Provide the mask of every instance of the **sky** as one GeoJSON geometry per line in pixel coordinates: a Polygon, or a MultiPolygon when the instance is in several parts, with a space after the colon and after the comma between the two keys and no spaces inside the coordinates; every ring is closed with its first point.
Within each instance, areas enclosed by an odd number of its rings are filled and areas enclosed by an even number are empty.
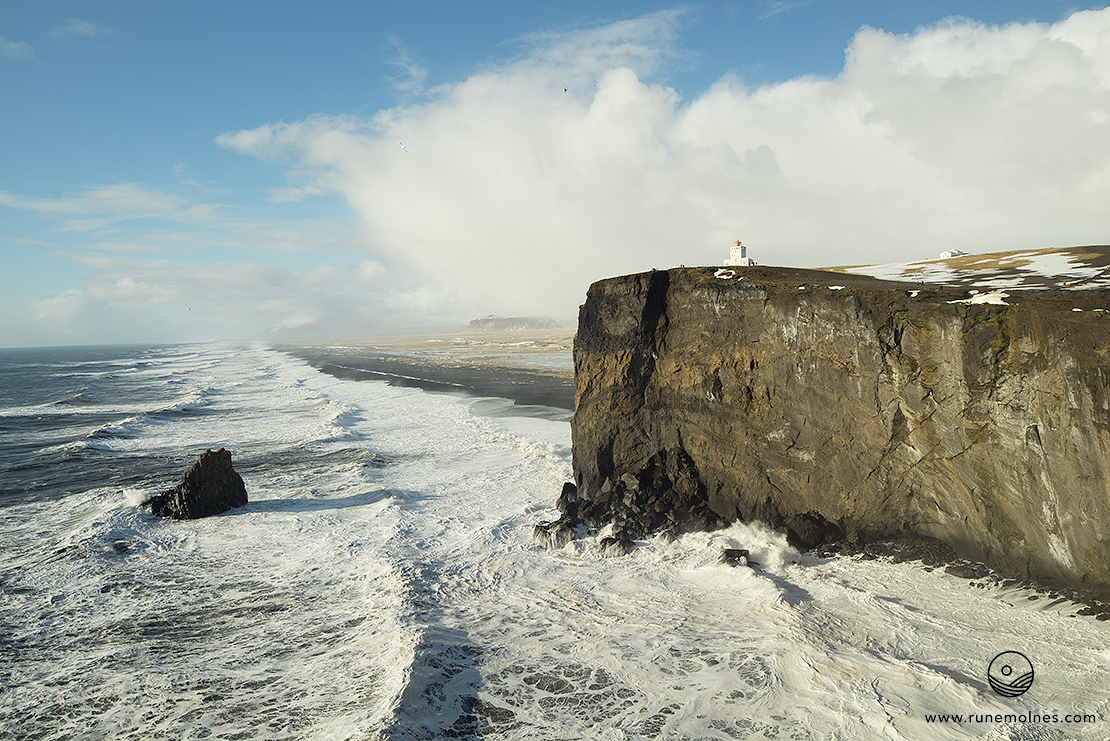
{"type": "Polygon", "coordinates": [[[544,314],[571,327],[590,284],[605,277],[673,266],[721,264],[738,238],[760,264],[813,267],[926,259],[952,247],[976,253],[1110,242],[1110,7],[1048,0],[891,3],[866,0],[762,0],[681,4],[600,0],[547,3],[192,1],[185,3],[0,0],[0,347],[222,340],[358,339],[397,333],[456,331],[480,316],[544,314]]]}

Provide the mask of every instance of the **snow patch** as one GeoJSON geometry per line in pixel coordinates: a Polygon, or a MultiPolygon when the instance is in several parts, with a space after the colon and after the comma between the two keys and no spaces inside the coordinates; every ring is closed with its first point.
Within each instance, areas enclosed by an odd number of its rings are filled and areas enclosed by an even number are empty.
{"type": "Polygon", "coordinates": [[[1110,267],[1097,264],[1106,253],[1106,247],[1073,247],[953,256],[941,259],[852,267],[844,271],[889,280],[971,286],[992,290],[1007,288],[1039,289],[1060,287],[1069,288],[1110,288],[1110,267]]]}
{"type": "Polygon", "coordinates": [[[981,294],[973,291],[973,295],[968,299],[949,301],[950,304],[962,303],[969,304],[985,304],[1008,305],[1004,299],[1010,294],[1000,290],[990,292],[981,294]]]}

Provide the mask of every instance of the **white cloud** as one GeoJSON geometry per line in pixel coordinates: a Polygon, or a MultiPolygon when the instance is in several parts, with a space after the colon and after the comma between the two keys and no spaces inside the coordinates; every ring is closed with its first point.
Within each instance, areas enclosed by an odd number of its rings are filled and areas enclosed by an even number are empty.
{"type": "Polygon", "coordinates": [[[85,249],[124,254],[162,254],[179,253],[183,251],[180,247],[173,248],[142,242],[112,241],[104,241],[82,245],[85,249]]]}
{"type": "Polygon", "coordinates": [[[393,311],[386,298],[369,296],[359,289],[359,265],[340,270],[326,263],[301,269],[282,268],[265,262],[229,262],[207,263],[83,251],[69,254],[67,260],[89,270],[85,288],[59,291],[36,300],[24,327],[2,327],[20,344],[50,337],[53,342],[100,342],[121,341],[121,335],[130,341],[258,338],[300,328],[318,335],[364,334],[393,311]]]}
{"type": "Polygon", "coordinates": [[[35,319],[42,321],[45,325],[57,328],[69,328],[74,321],[80,317],[84,296],[83,292],[76,289],[68,289],[50,294],[34,304],[33,311],[35,319]]]}
{"type": "Polygon", "coordinates": [[[43,246],[54,247],[61,246],[56,243],[49,243],[44,241],[13,237],[8,237],[9,240],[18,244],[37,246],[43,246]]]}
{"type": "Polygon", "coordinates": [[[409,268],[436,309],[463,317],[489,312],[573,313],[590,282],[601,277],[655,267],[718,262],[737,237],[749,243],[758,262],[814,266],[920,258],[953,246],[972,251],[1108,241],[1110,229],[1110,9],[1076,14],[1059,23],[988,26],[956,17],[903,36],[863,27],[851,42],[844,71],[834,79],[807,77],[752,89],[730,75],[688,102],[646,78],[674,53],[679,15],[663,13],[574,34],[533,36],[522,58],[430,92],[424,102],[383,111],[372,119],[317,117],[228,134],[217,139],[227,149],[290,165],[291,178],[310,183],[311,192],[338,192],[356,209],[386,264],[409,268]]]}
{"type": "Polygon", "coordinates": [[[113,35],[116,30],[86,21],[74,18],[68,18],[64,23],[51,29],[50,36],[55,39],[62,39],[84,37],[90,37],[100,35],[113,35]]]}
{"type": "Polygon", "coordinates": [[[77,193],[51,198],[33,198],[0,191],[0,205],[35,213],[58,222],[57,232],[70,233],[76,239],[87,239],[84,248],[104,251],[136,253],[180,252],[216,246],[230,246],[276,254],[350,253],[366,250],[363,238],[340,223],[303,218],[295,220],[244,214],[244,210],[217,201],[203,202],[197,198],[211,195],[197,183],[185,183],[173,191],[136,182],[87,187],[77,193]]]}
{"type": "Polygon", "coordinates": [[[12,59],[26,59],[33,56],[33,50],[31,46],[24,42],[18,42],[10,41],[0,36],[0,55],[12,59]]]}
{"type": "Polygon", "coordinates": [[[793,9],[807,6],[813,3],[814,0],[764,0],[761,4],[767,9],[759,16],[759,20],[767,20],[793,9]]]}
{"type": "Polygon", "coordinates": [[[157,219],[186,224],[208,223],[217,217],[215,206],[191,201],[155,188],[133,183],[119,183],[88,188],[81,193],[53,198],[32,198],[0,191],[0,205],[34,212],[61,220],[63,231],[84,232],[138,219],[157,219]]]}
{"type": "Polygon", "coordinates": [[[428,73],[427,66],[417,60],[414,51],[406,46],[395,36],[391,34],[387,39],[394,52],[390,61],[391,65],[398,68],[402,74],[392,80],[394,87],[399,91],[410,94],[421,94],[424,90],[424,82],[428,73]]]}
{"type": "Polygon", "coordinates": [[[528,78],[530,72],[539,80],[566,80],[573,84],[563,86],[572,90],[591,87],[601,71],[622,67],[632,68],[642,75],[649,75],[658,70],[664,62],[675,59],[679,54],[678,48],[679,28],[687,12],[681,9],[657,12],[591,29],[569,32],[547,32],[526,35],[519,40],[525,49],[525,55],[505,68],[490,70],[487,74],[528,78]]]}
{"type": "Polygon", "coordinates": [[[363,283],[368,284],[374,284],[381,280],[386,274],[386,270],[379,262],[371,260],[363,260],[356,269],[358,280],[363,283]]]}
{"type": "Polygon", "coordinates": [[[519,39],[520,56],[453,84],[424,89],[424,72],[409,56],[411,89],[420,98],[369,117],[315,116],[221,135],[219,146],[276,164],[286,178],[268,191],[275,204],[337,194],[351,206],[358,225],[283,217],[278,204],[260,210],[230,207],[210,187],[189,179],[172,188],[130,183],[94,186],[50,200],[0,192],[0,204],[56,220],[59,244],[42,245],[73,252],[64,258],[87,271],[84,287],[47,296],[24,318],[3,319],[31,339],[60,327],[80,342],[129,340],[253,336],[282,329],[318,327],[331,334],[368,334],[380,329],[455,324],[489,313],[572,316],[591,282],[607,276],[681,264],[720,264],[733,240],[743,239],[758,262],[806,266],[896,262],[930,257],[953,247],[971,252],[1109,241],[1110,232],[1110,9],[1078,13],[1056,24],[987,25],[953,18],[902,36],[862,27],[848,46],[844,70],[835,78],[805,77],[753,89],[731,73],[688,100],[654,81],[677,56],[681,12],[660,13],[576,33],[538,34],[519,39]]]}
{"type": "MultiPolygon", "coordinates": [[[[309,218],[286,219],[217,203],[199,204],[182,195],[139,184],[92,187],[63,198],[35,199],[0,192],[0,204],[40,214],[59,223],[57,239],[51,243],[14,237],[5,264],[11,269],[26,271],[33,260],[60,259],[72,264],[62,273],[71,274],[75,265],[81,269],[82,287],[41,296],[22,295],[0,317],[0,344],[10,345],[260,337],[273,330],[303,326],[309,316],[317,334],[339,333],[358,334],[391,321],[400,280],[370,286],[365,282],[373,273],[363,235],[345,224],[309,218]]],[[[202,195],[191,187],[177,189],[187,195],[202,195]]]]}
{"type": "Polygon", "coordinates": [[[180,291],[174,286],[168,286],[153,284],[124,275],[106,283],[99,283],[89,288],[85,295],[92,299],[118,302],[135,303],[157,306],[180,301],[182,297],[180,291]]]}

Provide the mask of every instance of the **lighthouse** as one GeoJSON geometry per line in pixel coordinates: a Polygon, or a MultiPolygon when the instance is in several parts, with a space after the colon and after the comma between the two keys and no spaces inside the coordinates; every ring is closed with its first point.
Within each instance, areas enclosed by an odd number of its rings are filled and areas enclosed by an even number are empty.
{"type": "Polygon", "coordinates": [[[754,261],[746,256],[746,248],[739,239],[730,250],[730,257],[724,261],[724,266],[750,266],[755,265],[754,261]]]}

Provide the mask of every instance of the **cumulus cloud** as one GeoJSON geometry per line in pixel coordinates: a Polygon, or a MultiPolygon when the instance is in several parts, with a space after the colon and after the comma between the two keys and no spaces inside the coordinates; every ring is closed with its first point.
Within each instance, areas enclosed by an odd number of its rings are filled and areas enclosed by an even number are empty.
{"type": "Polygon", "coordinates": [[[368,118],[319,116],[221,135],[216,141],[231,150],[286,166],[296,195],[331,191],[345,198],[364,222],[377,257],[393,269],[403,266],[439,311],[465,316],[491,312],[572,313],[591,281],[610,275],[679,264],[714,264],[726,256],[729,243],[740,237],[760,262],[812,266],[903,260],[932,256],[951,246],[972,252],[1107,241],[1110,229],[1110,9],[1077,13],[1055,25],[1032,23],[989,26],[956,17],[902,36],[862,27],[847,49],[845,68],[836,78],[805,77],[752,89],[731,73],[687,102],[650,78],[674,54],[681,14],[662,13],[577,33],[529,36],[521,58],[432,91],[420,103],[403,105],[368,118]]]}
{"type": "Polygon", "coordinates": [[[120,182],[45,199],[0,192],[0,205],[51,218],[58,223],[58,244],[19,242],[29,249],[75,250],[64,258],[85,271],[84,286],[45,297],[23,317],[8,311],[0,320],[36,341],[39,332],[61,329],[74,341],[118,341],[117,327],[132,327],[127,339],[242,337],[289,331],[363,335],[385,330],[456,326],[488,313],[572,316],[591,282],[607,276],[684,264],[720,264],[732,242],[741,238],[759,263],[813,266],[917,260],[956,247],[970,252],[1108,242],[1110,189],[1110,9],[1077,13],[1056,24],[1022,23],[993,27],[957,17],[902,35],[864,26],[850,39],[842,72],[831,78],[811,76],[755,87],[731,72],[687,99],[659,82],[680,54],[682,12],[664,12],[574,33],[535,34],[519,40],[516,59],[482,69],[454,84],[424,87],[427,71],[397,44],[403,103],[369,117],[320,115],[223,134],[219,146],[272,164],[277,173],[265,208],[233,207],[194,180],[172,187],[120,182]],[[337,195],[350,206],[355,224],[280,217],[284,203],[337,195]]]}
{"type": "Polygon", "coordinates": [[[10,41],[0,36],[0,55],[12,59],[26,59],[33,56],[33,50],[31,46],[24,42],[18,42],[10,41]]]}

